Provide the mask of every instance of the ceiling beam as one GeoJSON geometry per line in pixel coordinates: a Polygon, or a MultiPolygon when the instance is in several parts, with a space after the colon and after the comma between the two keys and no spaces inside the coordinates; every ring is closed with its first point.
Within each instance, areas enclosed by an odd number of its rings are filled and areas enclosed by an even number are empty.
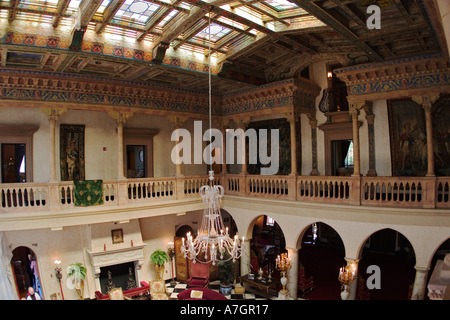
{"type": "Polygon", "coordinates": [[[290,0],[290,1],[311,14],[323,22],[331,28],[336,32],[348,40],[364,52],[373,60],[377,62],[381,62],[385,60],[372,48],[351,31],[348,27],[343,24],[341,19],[337,17],[332,15],[331,13],[320,6],[315,2],[308,0],[290,0]]]}

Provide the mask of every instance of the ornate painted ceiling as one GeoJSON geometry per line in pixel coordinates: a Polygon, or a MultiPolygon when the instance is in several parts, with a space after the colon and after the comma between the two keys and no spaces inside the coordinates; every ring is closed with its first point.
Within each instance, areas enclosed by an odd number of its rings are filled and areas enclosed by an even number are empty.
{"type": "Polygon", "coordinates": [[[379,62],[416,56],[436,54],[448,55],[445,39],[435,1],[427,0],[211,0],[0,0],[0,61],[3,69],[21,69],[44,73],[76,74],[199,91],[207,91],[209,58],[213,75],[212,88],[214,93],[225,94],[272,82],[295,77],[312,62],[325,59],[342,66],[371,62],[379,62]],[[366,9],[373,3],[381,8],[381,29],[368,29],[366,22],[370,15],[366,9]]]}

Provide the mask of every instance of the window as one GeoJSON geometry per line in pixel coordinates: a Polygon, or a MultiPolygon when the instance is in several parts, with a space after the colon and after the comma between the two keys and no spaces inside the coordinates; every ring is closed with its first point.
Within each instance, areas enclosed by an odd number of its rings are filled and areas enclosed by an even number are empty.
{"type": "Polygon", "coordinates": [[[27,182],[25,169],[26,168],[25,161],[25,144],[5,144],[7,143],[1,145],[2,163],[2,183],[10,183],[27,182]]]}
{"type": "Polygon", "coordinates": [[[347,154],[345,158],[345,167],[353,167],[353,142],[351,141],[349,146],[348,149],[347,154]]]}

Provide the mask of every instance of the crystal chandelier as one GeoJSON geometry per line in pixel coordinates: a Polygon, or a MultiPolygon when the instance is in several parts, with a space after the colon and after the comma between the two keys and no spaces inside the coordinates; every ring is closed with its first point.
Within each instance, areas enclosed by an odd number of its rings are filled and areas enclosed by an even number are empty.
{"type": "MultiPolygon", "coordinates": [[[[189,232],[186,238],[182,238],[182,245],[181,250],[185,258],[193,259],[193,262],[210,263],[214,266],[217,261],[224,261],[233,260],[233,262],[240,258],[243,250],[244,242],[244,236],[241,242],[236,234],[233,240],[229,234],[228,227],[224,228],[223,220],[221,215],[220,206],[220,202],[224,192],[224,188],[219,185],[214,185],[214,170],[209,171],[209,185],[202,186],[199,190],[199,194],[203,201],[205,206],[203,215],[202,224],[195,239],[189,232]]],[[[211,65],[210,61],[211,51],[211,32],[210,11],[209,13],[208,33],[209,37],[208,45],[209,49],[208,61],[209,67],[209,115],[210,141],[211,141],[211,112],[212,108],[211,97],[211,65]]],[[[212,164],[210,152],[210,164],[212,164]]]]}

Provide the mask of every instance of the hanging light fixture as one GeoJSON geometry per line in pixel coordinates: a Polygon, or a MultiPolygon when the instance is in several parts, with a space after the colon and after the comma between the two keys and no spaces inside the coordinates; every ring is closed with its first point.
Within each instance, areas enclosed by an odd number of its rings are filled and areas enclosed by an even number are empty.
{"type": "MultiPolygon", "coordinates": [[[[236,234],[233,239],[230,237],[228,227],[224,229],[224,225],[220,209],[220,203],[224,193],[224,187],[214,184],[214,172],[212,169],[209,173],[209,185],[202,186],[199,190],[199,196],[203,199],[204,209],[202,223],[195,240],[192,234],[188,233],[186,239],[182,237],[182,245],[181,250],[185,257],[193,260],[193,263],[199,262],[204,263],[212,263],[213,266],[219,261],[224,261],[233,260],[233,262],[240,258],[243,250],[244,242],[245,238],[243,236],[241,241],[236,234]]],[[[210,14],[210,10],[208,14],[209,19],[208,28],[208,47],[209,51],[208,55],[209,87],[209,118],[210,140],[211,141],[212,98],[211,87],[211,25],[210,14]]],[[[210,154],[210,164],[212,164],[211,153],[210,154]]]]}

